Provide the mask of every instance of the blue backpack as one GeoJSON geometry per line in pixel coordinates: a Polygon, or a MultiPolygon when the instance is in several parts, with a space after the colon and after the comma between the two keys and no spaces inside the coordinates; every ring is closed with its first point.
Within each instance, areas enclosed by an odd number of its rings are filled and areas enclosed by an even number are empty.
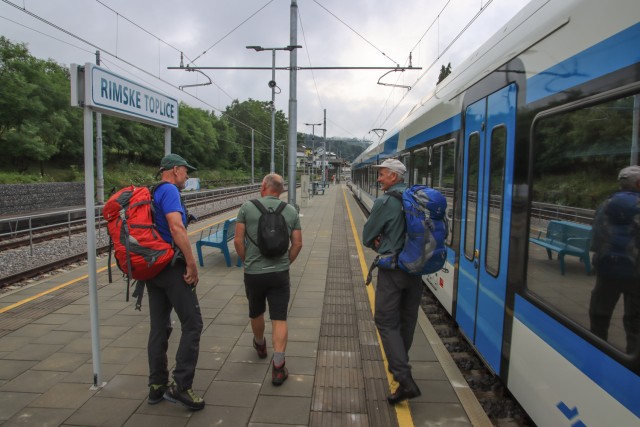
{"type": "Polygon", "coordinates": [[[640,230],[636,219],[640,216],[640,193],[627,191],[621,191],[612,195],[600,208],[596,216],[593,227],[593,234],[591,249],[595,252],[593,260],[597,273],[611,278],[628,279],[640,276],[640,230]]]}
{"type": "Polygon", "coordinates": [[[401,201],[405,217],[406,229],[405,243],[399,254],[382,254],[377,257],[369,272],[367,284],[371,282],[371,273],[375,266],[387,269],[399,268],[413,275],[419,275],[432,274],[442,269],[446,261],[447,253],[445,244],[448,234],[448,223],[445,215],[447,206],[446,198],[437,190],[423,185],[415,185],[402,192],[391,192],[387,194],[401,201]]]}

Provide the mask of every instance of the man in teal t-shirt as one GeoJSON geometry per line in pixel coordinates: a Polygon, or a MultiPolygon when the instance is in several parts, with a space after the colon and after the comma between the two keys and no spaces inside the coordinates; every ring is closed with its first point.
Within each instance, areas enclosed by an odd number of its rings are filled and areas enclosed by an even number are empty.
{"type": "MultiPolygon", "coordinates": [[[[418,315],[422,290],[422,276],[414,276],[400,269],[387,269],[379,268],[375,293],[375,311],[374,320],[382,341],[390,372],[399,384],[398,388],[387,397],[390,404],[396,404],[406,399],[420,396],[421,392],[412,376],[408,353],[411,348],[418,315]]],[[[363,245],[374,250],[379,254],[399,253],[403,246],[406,232],[404,215],[401,202],[387,193],[391,191],[403,191],[406,187],[404,180],[406,168],[402,162],[396,159],[386,159],[383,163],[371,167],[378,169],[378,182],[385,193],[376,199],[369,217],[364,225],[362,237],[363,245]]]]}
{"type": "MultiPolygon", "coordinates": [[[[272,322],[272,344],[274,349],[272,379],[273,385],[280,385],[288,378],[288,371],[285,365],[285,354],[288,332],[286,320],[290,293],[289,266],[297,257],[302,247],[302,235],[298,211],[292,206],[288,204],[282,212],[288,227],[291,245],[286,253],[279,257],[269,258],[262,255],[259,249],[253,242],[258,242],[258,222],[262,212],[250,201],[243,204],[237,215],[234,243],[237,254],[244,262],[244,279],[252,330],[254,335],[253,344],[260,358],[267,358],[266,341],[264,335],[265,326],[264,313],[268,301],[270,318],[272,322]]],[[[272,172],[263,179],[260,192],[262,197],[257,200],[268,210],[275,210],[281,202],[279,197],[284,191],[283,177],[272,172]]]]}

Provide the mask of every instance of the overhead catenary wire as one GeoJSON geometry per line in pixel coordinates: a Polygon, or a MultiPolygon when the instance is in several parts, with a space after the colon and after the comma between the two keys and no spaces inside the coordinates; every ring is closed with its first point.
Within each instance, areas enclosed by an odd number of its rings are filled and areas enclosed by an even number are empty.
{"type": "MultiPolygon", "coordinates": [[[[464,26],[449,43],[433,60],[416,79],[414,83],[410,86],[415,87],[432,68],[443,55],[448,52],[455,43],[484,12],[493,1],[494,0],[488,0],[486,4],[480,6],[479,10],[464,26]]],[[[407,97],[408,93],[405,93],[391,110],[380,124],[383,125],[389,120],[391,116],[397,109],[405,98],[407,97]]],[[[419,44],[426,34],[440,18],[445,9],[450,4],[449,0],[438,14],[434,20],[430,25],[428,30],[422,36],[414,48],[419,44]]],[[[387,104],[382,107],[381,112],[378,116],[379,118],[387,104]]]]}
{"type": "MultiPolygon", "coordinates": [[[[57,30],[102,52],[103,53],[112,57],[134,69],[167,85],[177,90],[180,90],[178,86],[144,69],[100,46],[60,26],[8,0],[1,0],[5,3],[57,30]]],[[[245,123],[230,115],[225,111],[212,105],[206,101],[188,92],[182,91],[183,93],[212,109],[216,111],[242,126],[248,129],[255,129],[255,127],[245,123]]],[[[144,82],[158,89],[158,86],[147,81],[144,82]]],[[[255,133],[269,139],[268,136],[256,131],[255,133]]],[[[129,74],[133,74],[129,71],[121,67],[117,67],[129,74]]],[[[78,49],[93,53],[82,48],[78,47],[78,49]]],[[[52,36],[48,36],[55,40],[60,40],[52,36]]],[[[26,28],[31,28],[20,24],[26,28]]],[[[145,30],[149,34],[153,34],[146,30],[145,30]]],[[[67,42],[63,42],[75,47],[67,42]]],[[[103,62],[107,59],[103,57],[103,62]]],[[[157,36],[152,35],[153,37],[158,38],[157,36]]],[[[45,34],[39,31],[40,34],[45,34]]],[[[228,97],[229,95],[225,92],[228,97]]]]}
{"type": "Polygon", "coordinates": [[[192,64],[198,59],[204,55],[210,50],[230,35],[247,22],[260,12],[275,0],[271,0],[260,8],[239,24],[227,33],[221,38],[215,42],[188,64],[192,64]]]}
{"type": "Polygon", "coordinates": [[[396,65],[400,63],[391,58],[384,52],[376,46],[370,41],[349,25],[328,9],[316,0],[313,0],[317,5],[323,9],[332,16],[348,28],[367,43],[380,53],[386,58],[396,65]]]}

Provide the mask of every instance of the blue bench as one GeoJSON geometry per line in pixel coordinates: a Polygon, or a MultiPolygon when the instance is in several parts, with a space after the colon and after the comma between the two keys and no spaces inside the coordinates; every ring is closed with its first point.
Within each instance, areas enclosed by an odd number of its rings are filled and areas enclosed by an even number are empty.
{"type": "MultiPolygon", "coordinates": [[[[236,218],[235,217],[226,220],[226,221],[218,223],[201,232],[200,238],[196,243],[196,247],[200,266],[203,266],[202,246],[206,246],[218,248],[222,251],[228,268],[231,266],[231,258],[228,246],[228,242],[234,239],[236,218]]],[[[242,262],[239,256],[236,264],[240,268],[242,262]]]]}
{"type": "Polygon", "coordinates": [[[578,257],[585,265],[587,275],[591,274],[591,268],[589,252],[591,237],[591,227],[587,225],[566,221],[551,220],[547,226],[546,235],[542,236],[543,231],[540,231],[537,238],[529,238],[530,242],[541,246],[545,248],[549,259],[552,259],[552,252],[557,252],[560,265],[561,275],[565,274],[564,256],[569,255],[578,257]]]}

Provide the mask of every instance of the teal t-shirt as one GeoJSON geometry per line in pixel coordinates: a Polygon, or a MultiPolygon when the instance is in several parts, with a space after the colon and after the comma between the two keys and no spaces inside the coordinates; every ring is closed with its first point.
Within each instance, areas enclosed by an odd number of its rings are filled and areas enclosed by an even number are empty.
{"type": "MultiPolygon", "coordinates": [[[[289,269],[289,264],[288,252],[277,258],[267,258],[261,255],[259,248],[247,239],[245,240],[246,248],[244,270],[246,274],[259,274],[263,273],[285,271],[289,269]]],[[[257,242],[258,236],[258,223],[261,213],[258,209],[252,202],[248,201],[243,204],[238,213],[236,222],[245,224],[245,233],[249,235],[254,242],[257,242]]],[[[287,205],[282,212],[289,229],[289,235],[294,230],[301,230],[300,219],[297,211],[292,205],[287,205]]],[[[267,209],[271,208],[275,210],[280,203],[280,199],[273,196],[267,196],[258,199],[267,209]]]]}
{"type": "MultiPolygon", "coordinates": [[[[402,210],[402,203],[395,198],[385,193],[376,199],[370,214],[363,228],[362,239],[363,245],[375,250],[380,254],[391,253],[399,253],[402,249],[404,245],[406,229],[404,214],[402,210]],[[379,235],[381,238],[379,248],[375,249],[375,240],[379,235]]],[[[402,182],[393,185],[387,192],[394,191],[402,192],[406,189],[406,185],[402,182]]]]}

